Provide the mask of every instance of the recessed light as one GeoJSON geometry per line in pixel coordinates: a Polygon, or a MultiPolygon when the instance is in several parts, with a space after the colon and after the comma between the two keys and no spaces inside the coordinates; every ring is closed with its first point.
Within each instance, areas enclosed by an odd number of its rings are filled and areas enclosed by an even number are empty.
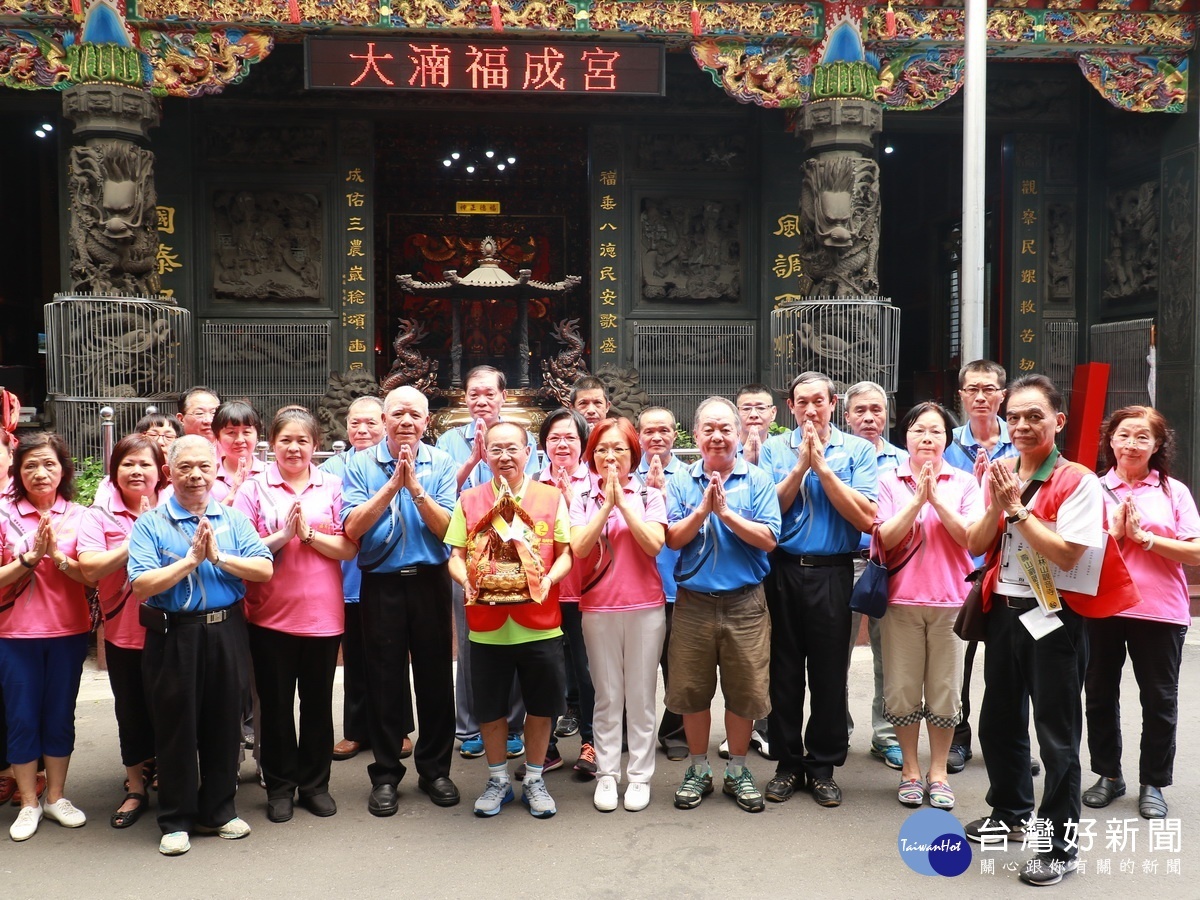
{"type": "Polygon", "coordinates": [[[467,165],[466,168],[466,172],[469,173],[473,174],[475,171],[475,166],[473,165],[467,165]]]}
{"type": "Polygon", "coordinates": [[[506,164],[502,163],[498,163],[496,168],[500,171],[504,171],[506,168],[506,164]]]}
{"type": "Polygon", "coordinates": [[[488,159],[492,159],[495,155],[495,152],[492,150],[487,150],[486,152],[485,150],[485,155],[488,159]]]}
{"type": "Polygon", "coordinates": [[[40,138],[45,138],[47,135],[45,131],[39,128],[34,131],[35,135],[40,138]]]}
{"type": "Polygon", "coordinates": [[[460,157],[460,153],[456,151],[452,152],[450,156],[454,160],[458,160],[460,157]]]}
{"type": "Polygon", "coordinates": [[[516,158],[510,155],[507,159],[508,164],[515,164],[516,160],[516,158]]]}
{"type": "Polygon", "coordinates": [[[442,164],[446,167],[450,167],[452,164],[452,160],[448,158],[442,161],[442,164]]]}
{"type": "Polygon", "coordinates": [[[886,145],[884,148],[884,153],[891,155],[894,151],[894,147],[890,145],[886,145]]]}

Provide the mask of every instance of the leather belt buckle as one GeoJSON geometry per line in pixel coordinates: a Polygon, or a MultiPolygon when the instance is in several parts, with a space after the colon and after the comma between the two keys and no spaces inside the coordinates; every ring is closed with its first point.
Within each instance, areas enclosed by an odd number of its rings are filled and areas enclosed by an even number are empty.
{"type": "Polygon", "coordinates": [[[204,624],[216,624],[225,621],[228,617],[228,608],[225,608],[207,613],[204,619],[204,624]]]}
{"type": "Polygon", "coordinates": [[[397,574],[401,576],[410,576],[418,574],[420,567],[416,566],[408,566],[406,567],[402,567],[398,570],[397,574]]]}

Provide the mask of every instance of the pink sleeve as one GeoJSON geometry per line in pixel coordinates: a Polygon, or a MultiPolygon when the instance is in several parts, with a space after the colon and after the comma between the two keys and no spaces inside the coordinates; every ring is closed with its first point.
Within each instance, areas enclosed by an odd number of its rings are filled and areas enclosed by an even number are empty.
{"type": "Polygon", "coordinates": [[[1175,518],[1175,535],[1177,539],[1188,540],[1200,537],[1200,518],[1194,498],[1186,485],[1174,479],[1169,479],[1168,483],[1171,489],[1172,502],[1175,518]]]}
{"type": "Polygon", "coordinates": [[[668,521],[664,496],[661,491],[655,488],[647,488],[644,506],[644,521],[658,523],[666,525],[668,521]]]}
{"type": "Polygon", "coordinates": [[[963,481],[964,485],[959,512],[969,523],[973,523],[982,517],[984,509],[981,491],[972,474],[962,473],[967,476],[963,481]]]}
{"type": "Polygon", "coordinates": [[[77,552],[104,552],[108,550],[107,541],[105,533],[105,518],[102,511],[94,507],[87,510],[84,514],[79,525],[77,539],[77,552]]]}
{"type": "Polygon", "coordinates": [[[587,525],[592,517],[589,513],[588,494],[580,491],[573,499],[569,510],[570,524],[573,527],[581,527],[587,525]]]}
{"type": "Polygon", "coordinates": [[[895,515],[895,505],[893,487],[899,485],[893,470],[885,473],[879,479],[877,506],[876,523],[882,524],[895,515]]]}
{"type": "Polygon", "coordinates": [[[265,537],[271,533],[264,530],[263,521],[261,515],[261,505],[259,497],[259,486],[254,478],[248,478],[243,484],[235,496],[231,507],[241,512],[249,518],[259,535],[265,537]]]}
{"type": "Polygon", "coordinates": [[[336,476],[325,476],[331,479],[330,491],[331,529],[330,534],[337,535],[344,534],[341,512],[343,503],[342,498],[342,480],[336,476]]]}

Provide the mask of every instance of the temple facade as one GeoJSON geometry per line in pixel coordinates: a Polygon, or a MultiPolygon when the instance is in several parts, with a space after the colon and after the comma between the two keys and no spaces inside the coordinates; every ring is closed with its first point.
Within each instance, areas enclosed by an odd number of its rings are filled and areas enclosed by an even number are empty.
{"type": "MultiPolygon", "coordinates": [[[[785,384],[797,359],[847,380],[878,372],[902,409],[925,397],[957,403],[965,10],[926,3],[665,2],[661,0],[123,0],[0,0],[0,166],[6,264],[0,275],[0,381],[37,407],[47,392],[68,403],[82,352],[95,376],[82,396],[133,402],[189,378],[272,409],[295,400],[335,413],[362,385],[400,378],[452,396],[452,372],[481,361],[502,366],[545,400],[570,372],[604,371],[625,404],[665,403],[683,415],[702,397],[752,381],[785,384]],[[477,291],[456,300],[404,287],[474,270],[485,257],[536,285],[579,276],[578,289],[515,305],[477,291]],[[127,315],[97,350],[64,349],[63,335],[89,335],[111,323],[89,310],[51,322],[42,307],[54,298],[141,297],[154,305],[127,315]],[[797,324],[779,310],[823,302],[830,308],[797,324]],[[129,347],[169,361],[128,362],[129,347]],[[151,373],[135,386],[123,366],[151,373]],[[870,309],[866,319],[844,313],[856,303],[870,309]],[[49,334],[48,359],[39,356],[39,335],[49,334]]],[[[1199,126],[1188,66],[1196,51],[1193,0],[1014,0],[988,10],[986,349],[1014,374],[1041,370],[1067,386],[1076,362],[1111,362],[1110,407],[1154,399],[1178,431],[1189,483],[1200,483],[1197,295],[1199,126]]]]}

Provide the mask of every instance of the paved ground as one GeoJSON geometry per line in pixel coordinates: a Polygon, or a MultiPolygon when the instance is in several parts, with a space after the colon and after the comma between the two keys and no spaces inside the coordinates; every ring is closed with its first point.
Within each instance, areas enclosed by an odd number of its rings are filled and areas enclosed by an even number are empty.
{"type": "MultiPolygon", "coordinates": [[[[806,794],[754,816],[742,812],[718,791],[694,811],[675,810],[670,798],[685,765],[660,758],[650,807],[644,812],[600,814],[591,805],[592,785],[579,783],[564,769],[547,778],[560,810],[555,818],[537,822],[516,802],[491,821],[474,818],[470,804],[486,777],[483,762],[456,759],[453,774],[465,801],[453,810],[436,809],[416,788],[413,772],[402,786],[400,814],[387,820],[367,814],[366,758],[334,763],[332,791],[341,809],[332,819],[317,819],[299,808],[292,822],[276,826],[265,819],[265,799],[247,762],[238,810],[255,831],[238,843],[197,837],[189,855],[169,860],[156,853],[159,834],[152,814],[124,832],[109,828],[107,818],[121,798],[121,775],[112,702],[105,675],[88,666],[78,708],[78,742],[67,793],[92,819],[85,828],[73,832],[46,821],[32,840],[20,845],[0,839],[0,873],[5,897],[339,897],[353,894],[428,898],[494,894],[506,897],[810,897],[1008,896],[1030,891],[1007,869],[1030,855],[1019,850],[989,853],[995,874],[982,873],[979,852],[967,872],[955,879],[921,876],[908,869],[897,853],[898,830],[910,813],[894,799],[898,775],[868,755],[869,731],[856,729],[847,765],[837,773],[846,801],[838,810],[819,809],[806,794]]],[[[1081,855],[1085,868],[1054,889],[1059,896],[1118,897],[1200,897],[1200,838],[1193,837],[1200,801],[1200,723],[1194,698],[1200,693],[1200,640],[1197,634],[1185,646],[1181,694],[1184,698],[1174,785],[1167,793],[1173,815],[1182,820],[1178,849],[1151,849],[1147,823],[1136,815],[1136,788],[1097,817],[1095,846],[1081,855]],[[1134,834],[1124,852],[1106,848],[1107,819],[1125,820],[1134,834]]],[[[963,824],[985,812],[986,775],[979,756],[953,781],[963,824]]],[[[851,674],[851,708],[858,722],[869,722],[870,651],[856,649],[851,674]]],[[[1135,772],[1139,722],[1127,715],[1125,725],[1127,771],[1135,772]]],[[[1136,687],[1127,666],[1124,693],[1129,711],[1136,709],[1136,687]]],[[[751,768],[764,784],[774,765],[752,755],[751,768]]],[[[6,830],[17,810],[0,809],[0,825],[6,830]]],[[[573,760],[578,739],[563,741],[564,755],[573,760]]],[[[980,663],[976,661],[977,690],[982,691],[980,663]]]]}

